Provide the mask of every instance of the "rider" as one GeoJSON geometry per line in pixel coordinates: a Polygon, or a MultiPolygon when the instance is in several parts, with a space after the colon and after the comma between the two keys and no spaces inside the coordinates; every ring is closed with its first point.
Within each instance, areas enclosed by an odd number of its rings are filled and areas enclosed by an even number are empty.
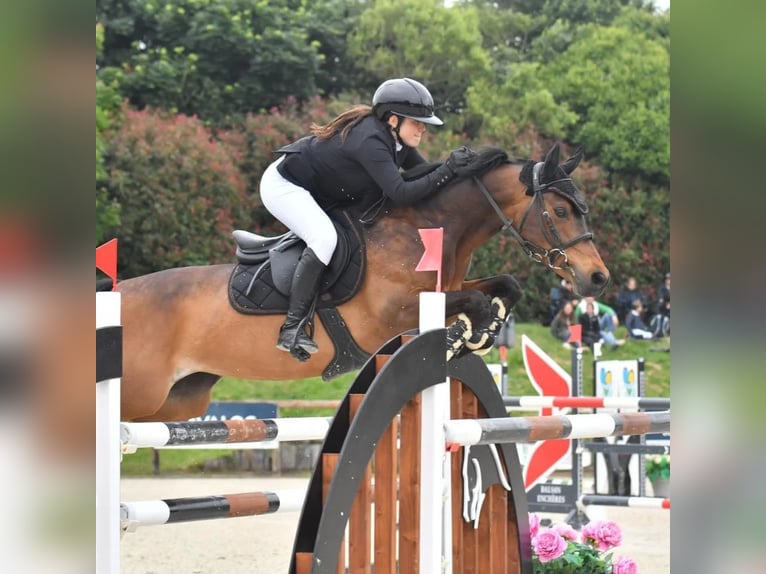
{"type": "Polygon", "coordinates": [[[350,108],[324,126],[312,125],[311,134],[276,151],[281,156],[267,168],[261,179],[260,192],[262,201],[267,210],[305,242],[306,246],[293,276],[286,319],[280,330],[277,347],[304,361],[319,349],[304,329],[320,284],[322,273],[330,262],[337,244],[337,232],[325,209],[338,205],[350,206],[369,205],[383,195],[396,204],[413,204],[455,179],[455,170],[469,163],[470,153],[463,149],[454,151],[445,163],[419,179],[404,181],[399,168],[409,169],[426,161],[417,150],[427,124],[439,126],[444,124],[434,113],[434,100],[424,85],[408,77],[384,81],[373,94],[372,106],[360,105],[350,108]]]}

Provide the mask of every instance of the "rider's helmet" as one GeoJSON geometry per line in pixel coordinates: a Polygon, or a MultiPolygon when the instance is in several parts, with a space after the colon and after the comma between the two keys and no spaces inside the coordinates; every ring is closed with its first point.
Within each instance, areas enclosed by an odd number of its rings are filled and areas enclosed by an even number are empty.
{"type": "Polygon", "coordinates": [[[413,119],[429,124],[438,126],[443,125],[443,121],[434,115],[434,101],[428,89],[418,81],[408,78],[398,78],[385,81],[378,87],[373,96],[372,103],[373,112],[378,119],[385,120],[391,112],[396,115],[413,119]]]}

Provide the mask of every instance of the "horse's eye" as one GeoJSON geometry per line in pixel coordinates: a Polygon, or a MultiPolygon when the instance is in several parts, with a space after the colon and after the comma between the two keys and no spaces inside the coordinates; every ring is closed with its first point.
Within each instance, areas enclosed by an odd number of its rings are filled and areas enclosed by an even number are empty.
{"type": "Polygon", "coordinates": [[[568,210],[566,208],[562,207],[554,207],[554,212],[558,217],[562,218],[566,218],[568,214],[568,210]]]}

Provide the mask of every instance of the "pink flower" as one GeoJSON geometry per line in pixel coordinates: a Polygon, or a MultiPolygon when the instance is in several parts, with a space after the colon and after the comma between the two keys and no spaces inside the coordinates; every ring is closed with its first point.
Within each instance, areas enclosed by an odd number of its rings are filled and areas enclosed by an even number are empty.
{"type": "Polygon", "coordinates": [[[532,542],[534,551],[542,564],[560,557],[566,549],[568,544],[559,534],[551,530],[546,530],[535,537],[532,542]]]}
{"type": "Polygon", "coordinates": [[[637,566],[631,558],[623,556],[619,556],[613,564],[612,574],[637,574],[638,570],[637,566]]]}
{"type": "Polygon", "coordinates": [[[534,513],[528,513],[529,517],[530,533],[530,538],[533,538],[537,536],[539,529],[540,519],[538,515],[534,513]]]}
{"type": "Polygon", "coordinates": [[[575,530],[568,524],[564,523],[557,523],[549,529],[556,532],[565,539],[574,542],[578,542],[580,538],[579,533],[575,530]]]}
{"type": "Polygon", "coordinates": [[[595,521],[589,523],[582,528],[582,541],[598,548],[599,551],[605,551],[620,545],[622,541],[622,532],[618,525],[612,521],[595,521]]]}

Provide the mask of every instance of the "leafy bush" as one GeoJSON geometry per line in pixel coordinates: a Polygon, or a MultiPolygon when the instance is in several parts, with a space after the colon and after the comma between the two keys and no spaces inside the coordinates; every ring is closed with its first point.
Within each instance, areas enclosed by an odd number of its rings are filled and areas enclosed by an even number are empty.
{"type": "Polygon", "coordinates": [[[121,126],[110,136],[107,166],[109,195],[121,206],[121,224],[111,233],[120,239],[119,266],[122,276],[134,276],[172,267],[222,262],[232,259],[234,248],[230,233],[235,227],[248,226],[250,201],[247,196],[245,182],[236,165],[238,159],[231,148],[213,140],[209,131],[197,118],[180,115],[170,117],[152,110],[136,111],[125,108],[121,126]]]}

